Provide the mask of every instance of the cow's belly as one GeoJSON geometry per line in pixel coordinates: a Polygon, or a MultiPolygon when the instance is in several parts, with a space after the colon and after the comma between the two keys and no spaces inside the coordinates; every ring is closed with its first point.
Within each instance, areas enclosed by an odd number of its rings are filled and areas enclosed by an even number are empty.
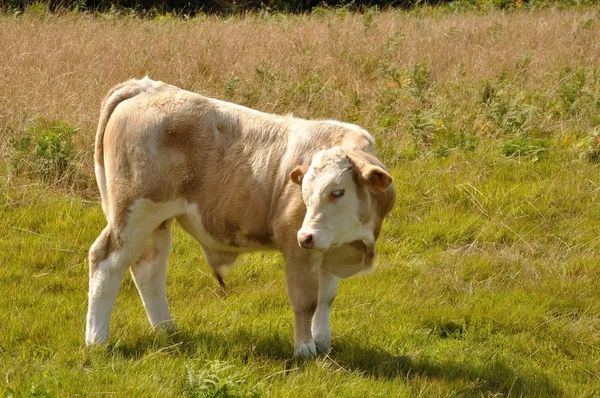
{"type": "Polygon", "coordinates": [[[373,268],[374,252],[373,248],[368,246],[361,241],[351,243],[332,248],[325,252],[322,264],[321,269],[326,272],[341,278],[347,278],[358,274],[371,272],[373,268]]]}
{"type": "Polygon", "coordinates": [[[275,246],[271,238],[266,232],[263,234],[250,233],[237,228],[230,227],[233,223],[224,222],[213,227],[212,231],[205,228],[205,221],[197,210],[197,205],[188,205],[184,214],[177,216],[177,220],[184,230],[205,247],[221,251],[243,252],[274,249],[275,246]]]}

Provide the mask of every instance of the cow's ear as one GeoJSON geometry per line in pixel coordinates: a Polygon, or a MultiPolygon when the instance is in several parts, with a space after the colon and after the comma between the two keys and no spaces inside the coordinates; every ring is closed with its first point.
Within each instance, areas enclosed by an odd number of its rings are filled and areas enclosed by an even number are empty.
{"type": "Polygon", "coordinates": [[[361,177],[368,189],[374,193],[380,193],[385,191],[393,182],[393,178],[384,170],[380,167],[373,165],[363,165],[360,170],[361,174],[361,177]]]}
{"type": "Polygon", "coordinates": [[[300,166],[297,166],[291,171],[289,176],[292,181],[293,182],[301,186],[302,184],[302,180],[304,176],[308,169],[308,166],[302,165],[298,165],[300,166]]]}

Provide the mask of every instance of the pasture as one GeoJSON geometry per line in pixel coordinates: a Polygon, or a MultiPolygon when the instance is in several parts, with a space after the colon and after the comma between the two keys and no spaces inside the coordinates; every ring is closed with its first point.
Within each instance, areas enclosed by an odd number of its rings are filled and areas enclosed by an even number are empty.
{"type": "Polygon", "coordinates": [[[0,390],[4,396],[185,396],[196,397],[279,396],[375,396],[592,397],[600,393],[600,6],[497,11],[419,8],[409,12],[368,10],[360,14],[341,9],[318,9],[309,15],[252,14],[242,17],[157,18],[145,21],[124,13],[0,16],[0,390]],[[226,277],[227,297],[220,291],[196,243],[176,227],[166,290],[179,332],[170,336],[153,334],[131,277],[125,278],[112,317],[110,343],[93,349],[83,346],[87,303],[87,251],[105,224],[93,175],[93,141],[101,101],[109,88],[123,80],[146,75],[183,88],[269,112],[308,118],[328,118],[358,123],[377,139],[379,156],[394,176],[399,198],[378,242],[375,273],[342,281],[332,312],[333,353],[306,362],[293,359],[293,315],[286,298],[282,256],[275,253],[246,254],[226,277]]]}

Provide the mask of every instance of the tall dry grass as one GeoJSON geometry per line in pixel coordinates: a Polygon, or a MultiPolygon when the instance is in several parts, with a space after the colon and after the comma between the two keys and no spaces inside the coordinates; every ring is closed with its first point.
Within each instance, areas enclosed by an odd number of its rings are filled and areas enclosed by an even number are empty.
{"type": "MultiPolygon", "coordinates": [[[[177,20],[153,21],[124,18],[115,19],[89,16],[0,17],[0,150],[4,157],[8,151],[7,138],[20,130],[34,115],[63,120],[80,128],[76,143],[84,172],[92,177],[91,152],[100,101],[111,86],[126,79],[147,75],[193,91],[233,101],[268,112],[289,113],[308,118],[332,118],[359,123],[378,136],[402,145],[410,139],[408,133],[416,112],[433,110],[449,123],[476,136],[490,134],[490,123],[480,106],[482,85],[486,79],[507,79],[527,95],[543,95],[557,89],[566,67],[576,69],[600,66],[600,21],[598,8],[580,9],[506,13],[497,11],[481,15],[413,15],[397,11],[379,13],[278,16],[267,19],[257,15],[226,19],[214,17],[184,21],[177,20]]],[[[549,131],[592,129],[594,119],[560,115],[538,120],[549,131]]]]}

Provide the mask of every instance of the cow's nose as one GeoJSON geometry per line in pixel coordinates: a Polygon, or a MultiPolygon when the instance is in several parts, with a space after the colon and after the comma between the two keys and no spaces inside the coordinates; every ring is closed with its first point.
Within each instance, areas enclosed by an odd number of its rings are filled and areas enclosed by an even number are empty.
{"type": "Polygon", "coordinates": [[[301,247],[308,249],[312,248],[313,246],[313,234],[309,233],[300,232],[298,235],[298,241],[301,247]]]}

